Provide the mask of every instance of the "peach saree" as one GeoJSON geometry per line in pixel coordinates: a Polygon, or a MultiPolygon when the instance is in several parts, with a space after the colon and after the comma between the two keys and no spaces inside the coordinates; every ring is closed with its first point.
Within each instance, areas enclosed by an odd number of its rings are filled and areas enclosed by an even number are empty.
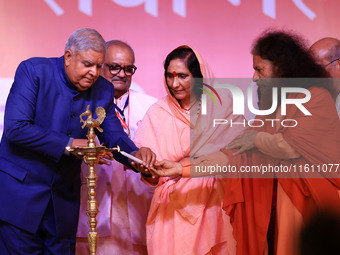
{"type": "MultiPolygon", "coordinates": [[[[213,177],[203,178],[189,178],[178,177],[174,178],[160,178],[153,197],[147,221],[147,246],[149,254],[175,254],[186,255],[193,254],[197,255],[210,254],[235,254],[236,249],[229,218],[222,209],[225,187],[225,180],[213,177]]],[[[242,128],[233,129],[228,125],[223,125],[213,128],[211,121],[206,121],[200,113],[200,103],[196,103],[191,112],[191,116],[184,112],[177,101],[170,93],[166,85],[167,96],[151,106],[137,132],[134,140],[137,146],[145,146],[150,148],[157,154],[157,160],[168,159],[179,162],[187,158],[213,152],[226,144],[242,131],[242,128]]],[[[232,99],[226,95],[222,95],[223,108],[219,109],[219,114],[223,115],[225,119],[232,118],[232,99]]],[[[201,71],[204,77],[211,77],[207,67],[203,62],[200,56],[195,52],[200,63],[201,71]]],[[[212,111],[213,103],[208,101],[208,118],[213,119],[216,114],[212,111]]],[[[238,116],[235,121],[242,118],[238,116]]]]}

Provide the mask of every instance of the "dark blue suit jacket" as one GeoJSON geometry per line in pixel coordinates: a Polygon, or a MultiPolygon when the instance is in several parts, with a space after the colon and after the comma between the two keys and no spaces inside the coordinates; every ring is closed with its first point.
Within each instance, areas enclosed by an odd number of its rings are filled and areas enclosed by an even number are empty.
{"type": "MultiPolygon", "coordinates": [[[[80,167],[81,161],[72,155],[66,156],[64,152],[70,138],[86,138],[87,128],[82,130],[79,115],[86,110],[88,104],[96,119],[95,110],[99,105],[105,108],[107,116],[101,126],[105,132],[98,134],[99,139],[106,146],[111,148],[118,145],[125,151],[130,152],[138,150],[122,129],[120,122],[116,116],[113,103],[114,93],[112,84],[100,76],[88,91],[78,92],[66,76],[63,62],[64,58],[32,58],[21,63],[17,70],[13,84],[8,97],[5,110],[4,131],[0,146],[0,219],[32,233],[37,231],[48,202],[52,199],[54,207],[58,234],[63,236],[76,234],[79,209],[80,187],[80,167]]],[[[129,166],[127,159],[115,153],[115,159],[129,166]]]]}

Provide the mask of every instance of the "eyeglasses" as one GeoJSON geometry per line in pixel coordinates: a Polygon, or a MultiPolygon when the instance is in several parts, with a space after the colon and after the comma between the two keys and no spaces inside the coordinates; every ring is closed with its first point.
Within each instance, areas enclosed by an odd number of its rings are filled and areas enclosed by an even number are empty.
{"type": "Polygon", "coordinates": [[[326,67],[334,62],[339,60],[340,58],[336,58],[338,59],[335,59],[331,61],[327,64],[324,66],[326,67]]]}
{"type": "Polygon", "coordinates": [[[130,65],[123,67],[117,64],[106,64],[109,69],[110,73],[114,75],[116,75],[123,69],[126,76],[130,76],[134,74],[137,68],[136,66],[132,65],[130,65]]]}

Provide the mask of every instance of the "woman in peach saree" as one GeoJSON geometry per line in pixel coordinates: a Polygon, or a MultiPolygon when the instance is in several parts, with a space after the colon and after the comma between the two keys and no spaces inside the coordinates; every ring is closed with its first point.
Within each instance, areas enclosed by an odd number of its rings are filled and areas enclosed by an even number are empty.
{"type": "MultiPolygon", "coordinates": [[[[233,129],[228,125],[223,125],[213,128],[212,121],[217,116],[217,112],[225,119],[231,118],[235,121],[241,121],[241,117],[232,118],[232,99],[222,94],[223,107],[216,111],[212,111],[213,103],[207,105],[208,113],[203,117],[201,113],[201,105],[202,83],[197,83],[190,87],[190,78],[198,78],[213,77],[197,52],[186,46],[181,46],[172,51],[167,57],[164,64],[166,96],[151,106],[137,132],[134,141],[137,146],[146,146],[156,153],[157,160],[168,159],[179,162],[187,158],[197,156],[215,151],[217,147],[221,147],[241,132],[242,128],[233,129]]],[[[193,254],[197,255],[210,254],[235,254],[236,249],[229,218],[222,210],[225,180],[213,177],[192,179],[183,177],[163,178],[155,179],[144,175],[144,181],[155,184],[156,188],[152,201],[146,225],[147,231],[147,246],[149,254],[171,254],[178,255],[193,254]]],[[[212,88],[208,85],[204,84],[204,90],[212,88]]]]}

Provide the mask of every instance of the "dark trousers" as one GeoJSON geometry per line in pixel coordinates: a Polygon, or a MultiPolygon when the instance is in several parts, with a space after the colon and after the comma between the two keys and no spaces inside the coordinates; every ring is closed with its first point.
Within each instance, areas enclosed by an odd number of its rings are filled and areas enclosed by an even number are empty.
{"type": "Polygon", "coordinates": [[[16,227],[6,222],[0,220],[0,254],[3,255],[64,255],[75,255],[75,242],[76,238],[75,236],[63,237],[58,237],[56,227],[54,216],[54,211],[52,201],[50,201],[44,215],[40,226],[36,234],[33,234],[16,227]]]}

